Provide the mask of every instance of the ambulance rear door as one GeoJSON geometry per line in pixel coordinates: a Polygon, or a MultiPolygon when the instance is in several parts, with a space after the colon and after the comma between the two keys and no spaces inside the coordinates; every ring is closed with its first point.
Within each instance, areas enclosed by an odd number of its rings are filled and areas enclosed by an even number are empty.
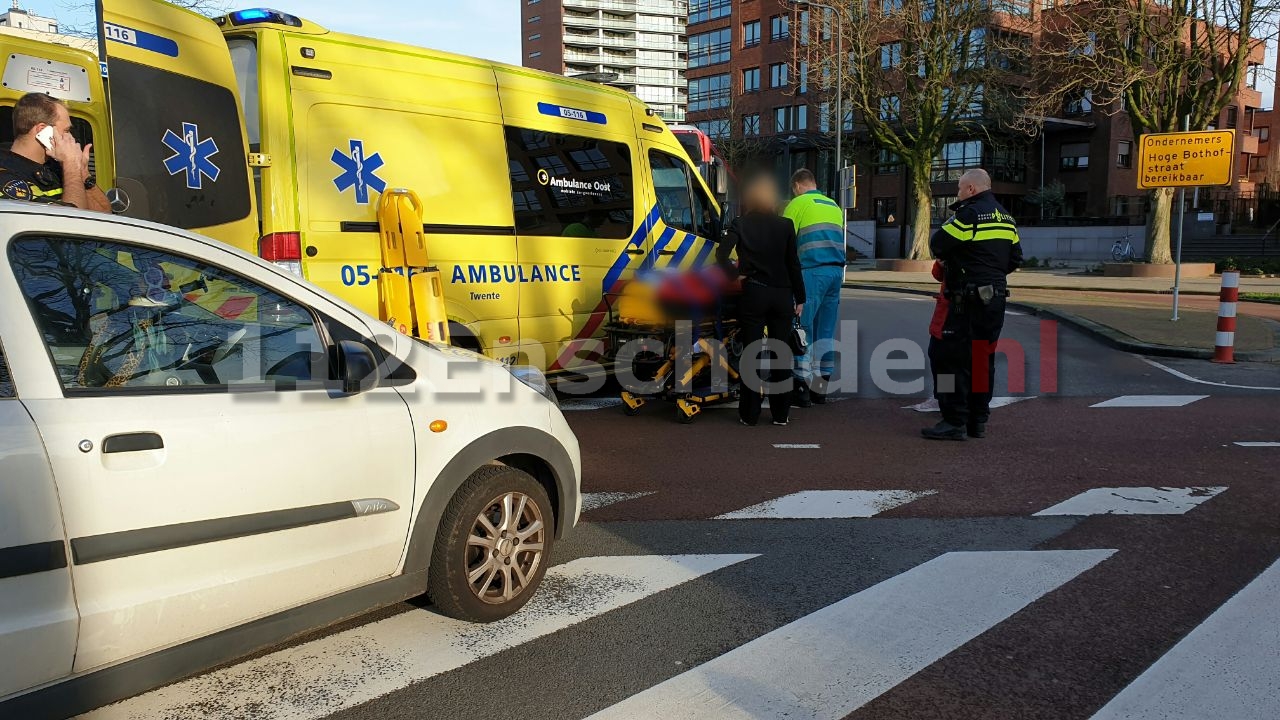
{"type": "Polygon", "coordinates": [[[117,175],[112,184],[129,196],[127,215],[200,232],[256,254],[259,225],[248,168],[247,142],[230,52],[218,26],[208,18],[158,0],[102,0],[100,36],[104,38],[108,65],[108,87],[117,175]]]}

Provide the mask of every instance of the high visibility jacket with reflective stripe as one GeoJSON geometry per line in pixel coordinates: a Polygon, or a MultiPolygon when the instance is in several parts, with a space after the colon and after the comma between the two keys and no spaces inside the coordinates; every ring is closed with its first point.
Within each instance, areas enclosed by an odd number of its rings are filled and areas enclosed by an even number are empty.
{"type": "Polygon", "coordinates": [[[1022,264],[1022,252],[1016,226],[1012,217],[995,199],[991,191],[985,191],[950,206],[955,214],[933,234],[930,245],[933,255],[947,264],[949,277],[964,282],[979,282],[1002,281],[1022,264]]]}
{"type": "Polygon", "coordinates": [[[793,222],[796,229],[798,254],[802,268],[811,268],[826,265],[844,265],[846,261],[844,214],[837,203],[814,190],[795,197],[786,208],[783,214],[793,222]]]}

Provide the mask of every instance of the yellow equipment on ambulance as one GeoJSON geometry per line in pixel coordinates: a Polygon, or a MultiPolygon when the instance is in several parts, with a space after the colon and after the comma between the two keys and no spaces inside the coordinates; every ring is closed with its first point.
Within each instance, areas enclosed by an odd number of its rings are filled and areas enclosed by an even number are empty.
{"type": "MultiPolygon", "coordinates": [[[[241,10],[213,20],[157,0],[104,0],[102,14],[115,174],[102,179],[129,199],[126,214],[199,231],[276,262],[409,334],[468,347],[505,361],[568,374],[603,361],[606,295],[640,270],[697,267],[711,260],[721,218],[713,194],[666,125],[637,99],[618,89],[493,62],[329,31],[293,15],[269,9],[241,10]]],[[[84,109],[72,98],[72,115],[84,109]]]]}

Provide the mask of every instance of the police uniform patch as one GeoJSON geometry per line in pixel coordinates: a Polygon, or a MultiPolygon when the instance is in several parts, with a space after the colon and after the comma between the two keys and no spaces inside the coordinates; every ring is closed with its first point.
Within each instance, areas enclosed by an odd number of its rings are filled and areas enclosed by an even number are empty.
{"type": "Polygon", "coordinates": [[[0,193],[9,199],[20,200],[30,200],[32,197],[32,191],[30,182],[19,179],[11,179],[0,186],[0,193]]]}

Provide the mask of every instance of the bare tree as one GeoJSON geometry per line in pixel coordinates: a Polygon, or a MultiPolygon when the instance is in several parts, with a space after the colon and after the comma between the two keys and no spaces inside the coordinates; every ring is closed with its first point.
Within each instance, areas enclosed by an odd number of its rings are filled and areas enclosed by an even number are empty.
{"type": "MultiPolygon", "coordinates": [[[[231,5],[228,0],[168,0],[169,4],[188,9],[209,17],[215,17],[227,13],[231,5]]],[[[82,0],[68,0],[60,3],[60,7],[68,12],[78,15],[88,14],[92,16],[96,13],[96,8],[100,1],[96,2],[89,2],[82,0]]],[[[97,36],[97,29],[95,25],[87,25],[63,24],[61,30],[65,34],[91,38],[97,36]]]]}
{"type": "MultiPolygon", "coordinates": [[[[1235,99],[1244,83],[1250,62],[1261,63],[1265,39],[1273,34],[1277,7],[1274,0],[1083,0],[1046,10],[1039,21],[1042,29],[1025,98],[1027,102],[1026,118],[1052,117],[1061,113],[1065,102],[1091,96],[1095,111],[1127,113],[1135,134],[1181,131],[1188,122],[1191,130],[1201,130],[1212,124],[1235,99]]],[[[1152,190],[1147,232],[1148,259],[1154,263],[1172,263],[1169,240],[1173,189],[1152,190]]]]}
{"type": "MultiPolygon", "coordinates": [[[[834,89],[834,74],[841,74],[845,112],[854,114],[856,131],[867,135],[877,150],[892,156],[909,176],[913,237],[910,258],[928,260],[934,161],[949,141],[965,137],[987,137],[991,128],[1002,124],[992,119],[1008,104],[1000,99],[1012,74],[1006,62],[991,62],[990,32],[999,17],[988,0],[841,0],[834,2],[843,22],[825,16],[809,25],[810,38],[797,44],[797,54],[803,57],[815,83],[825,89],[834,89]],[[842,31],[846,57],[838,63],[835,35],[842,31]]],[[[833,123],[838,128],[844,126],[842,117],[833,123]]]]}

